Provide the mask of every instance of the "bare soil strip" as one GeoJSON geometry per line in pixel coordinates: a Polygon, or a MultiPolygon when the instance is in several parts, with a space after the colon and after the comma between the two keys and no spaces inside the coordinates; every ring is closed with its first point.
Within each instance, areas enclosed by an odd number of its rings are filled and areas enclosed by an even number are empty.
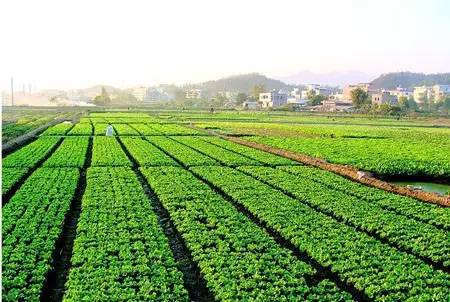
{"type": "Polygon", "coordinates": [[[90,137],[88,148],[84,165],[80,170],[80,177],[76,192],[71,204],[69,211],[66,215],[63,226],[63,230],[58,240],[52,257],[53,269],[48,273],[41,296],[41,301],[57,302],[62,301],[65,291],[65,284],[67,280],[71,266],[71,259],[76,232],[78,220],[81,213],[81,206],[82,198],[84,194],[86,186],[86,178],[87,168],[91,166],[93,137],[90,137]]]}
{"type": "Polygon", "coordinates": [[[224,136],[220,135],[221,137],[230,141],[281,156],[309,165],[324,169],[345,177],[349,179],[363,184],[390,192],[414,198],[418,200],[446,207],[450,207],[450,196],[441,196],[437,194],[418,190],[413,190],[405,187],[394,185],[371,176],[365,175],[360,176],[360,171],[352,167],[348,166],[330,163],[322,159],[273,147],[259,143],[248,141],[246,141],[236,137],[224,136]]]}

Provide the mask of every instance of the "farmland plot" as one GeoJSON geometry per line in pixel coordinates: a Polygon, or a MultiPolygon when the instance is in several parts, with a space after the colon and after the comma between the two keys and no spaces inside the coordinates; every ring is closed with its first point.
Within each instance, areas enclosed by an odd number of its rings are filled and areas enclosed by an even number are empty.
{"type": "MultiPolygon", "coordinates": [[[[7,195],[3,208],[3,301],[266,301],[271,299],[278,301],[446,301],[450,295],[450,209],[365,186],[324,170],[300,164],[285,158],[200,132],[168,119],[132,112],[90,113],[68,132],[57,127],[18,150],[3,159],[3,195],[7,195]],[[115,137],[105,137],[106,127],[112,123],[116,130],[115,137]],[[58,298],[50,297],[48,293],[57,293],[58,298]]],[[[296,130],[308,135],[343,136],[348,134],[327,126],[311,126],[296,130]]],[[[436,130],[432,138],[426,138],[430,131],[423,129],[404,135],[413,137],[422,132],[424,141],[440,142],[445,130],[436,130]]],[[[396,131],[386,127],[384,131],[358,130],[357,135],[395,136],[396,131]]],[[[213,115],[199,114],[198,119],[215,119],[213,115]]],[[[189,113],[182,113],[178,118],[189,122],[189,113]]],[[[272,128],[288,130],[289,124],[272,128]]],[[[241,120],[253,117],[245,112],[241,120]]],[[[223,113],[227,119],[235,114],[223,113]]],[[[255,117],[270,120],[277,117],[255,117]]],[[[260,141],[260,136],[247,139],[260,141]]]]}

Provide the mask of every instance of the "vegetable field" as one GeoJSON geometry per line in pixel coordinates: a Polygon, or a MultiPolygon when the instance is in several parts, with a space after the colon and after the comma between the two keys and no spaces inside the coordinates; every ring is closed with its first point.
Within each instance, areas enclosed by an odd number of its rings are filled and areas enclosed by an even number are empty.
{"type": "MultiPolygon", "coordinates": [[[[3,220],[2,225],[2,301],[351,301],[450,301],[450,208],[417,200],[360,184],[333,173],[230,141],[186,124],[185,120],[201,120],[201,127],[237,131],[238,127],[224,122],[207,122],[208,115],[170,115],[125,112],[96,112],[84,117],[76,124],[61,124],[51,127],[35,140],[3,158],[2,169],[3,220]],[[109,124],[114,128],[115,136],[104,136],[109,124]]],[[[365,157],[369,158],[373,140],[378,140],[381,149],[390,150],[381,135],[393,141],[400,136],[387,120],[384,131],[346,126],[339,131],[325,126],[311,126],[301,130],[288,125],[274,124],[266,129],[285,133],[289,129],[304,136],[264,136],[254,127],[248,139],[302,151],[317,148],[334,156],[350,156],[354,146],[347,142],[348,132],[359,137],[352,140],[367,141],[365,157]],[[321,134],[323,139],[336,141],[335,150],[331,152],[322,141],[320,148],[313,143],[321,134]]],[[[399,170],[439,176],[450,175],[447,152],[439,147],[446,145],[447,129],[426,130],[421,128],[400,138],[411,143],[421,135],[435,149],[436,161],[424,157],[409,166],[396,163],[399,170]]],[[[379,172],[386,168],[388,159],[376,153],[370,161],[359,159],[379,172]]],[[[242,115],[238,124],[252,116],[242,115]]],[[[240,131],[250,133],[244,124],[240,131]]],[[[274,118],[264,118],[267,123],[274,118]]],[[[223,119],[231,118],[224,113],[223,119]]]]}

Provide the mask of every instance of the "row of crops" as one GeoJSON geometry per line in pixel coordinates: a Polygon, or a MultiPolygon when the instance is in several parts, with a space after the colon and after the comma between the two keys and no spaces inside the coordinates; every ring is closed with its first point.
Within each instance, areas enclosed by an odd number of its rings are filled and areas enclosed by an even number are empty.
{"type": "Polygon", "coordinates": [[[80,123],[57,134],[44,135],[3,159],[3,193],[10,192],[3,205],[3,301],[30,301],[47,300],[52,289],[63,301],[190,301],[203,294],[203,301],[299,301],[446,301],[450,295],[450,209],[360,185],[330,172],[301,165],[291,160],[204,134],[178,124],[159,124],[150,118],[147,123],[125,123],[129,120],[146,120],[146,115],[96,113],[87,118],[97,119],[121,118],[124,122],[113,126],[119,137],[95,135],[95,123],[80,123]],[[73,228],[74,236],[68,260],[59,253],[61,240],[68,228],[73,228]],[[77,127],[90,129],[89,134],[77,135],[69,134],[77,127]],[[60,278],[63,288],[56,288],[49,275],[60,278]],[[67,261],[67,270],[61,270],[54,264],[67,261]],[[78,208],[78,217],[72,225],[74,210],[78,208]],[[186,249],[181,249],[173,242],[180,242],[186,249]]]}
{"type": "Polygon", "coordinates": [[[62,136],[66,135],[71,136],[89,136],[93,135],[98,136],[105,136],[107,127],[112,126],[116,134],[120,136],[138,136],[143,135],[152,136],[175,135],[202,135],[202,132],[176,124],[166,124],[146,123],[142,120],[138,123],[131,124],[119,123],[79,123],[74,126],[70,123],[62,123],[48,128],[42,135],[45,136],[62,136]]]}
{"type": "Polygon", "coordinates": [[[450,159],[448,150],[450,149],[450,129],[446,128],[418,127],[384,127],[353,125],[330,125],[278,124],[234,122],[203,122],[198,125],[204,128],[213,129],[218,132],[249,135],[246,140],[263,144],[324,159],[332,163],[349,165],[384,176],[407,176],[443,178],[450,179],[450,159]]]}
{"type": "Polygon", "coordinates": [[[56,118],[61,118],[68,117],[72,114],[68,113],[65,114],[61,113],[39,112],[35,112],[30,113],[26,112],[22,113],[20,112],[2,112],[2,143],[6,143],[9,141],[43,125],[51,121],[56,118]]]}

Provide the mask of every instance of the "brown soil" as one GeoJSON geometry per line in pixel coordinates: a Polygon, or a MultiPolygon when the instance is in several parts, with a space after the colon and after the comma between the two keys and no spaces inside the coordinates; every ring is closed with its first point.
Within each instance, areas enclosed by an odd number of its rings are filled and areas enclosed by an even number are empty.
{"type": "Polygon", "coordinates": [[[353,167],[342,165],[329,163],[322,159],[309,156],[306,155],[268,146],[263,144],[249,141],[246,141],[236,137],[229,137],[223,136],[225,139],[244,145],[261,150],[282,156],[305,164],[310,165],[333,172],[352,180],[370,186],[394,193],[414,198],[422,201],[436,204],[447,207],[450,207],[450,196],[443,196],[433,193],[426,192],[419,190],[413,190],[405,187],[394,185],[376,178],[366,175],[362,177],[358,176],[358,170],[353,167]]]}

